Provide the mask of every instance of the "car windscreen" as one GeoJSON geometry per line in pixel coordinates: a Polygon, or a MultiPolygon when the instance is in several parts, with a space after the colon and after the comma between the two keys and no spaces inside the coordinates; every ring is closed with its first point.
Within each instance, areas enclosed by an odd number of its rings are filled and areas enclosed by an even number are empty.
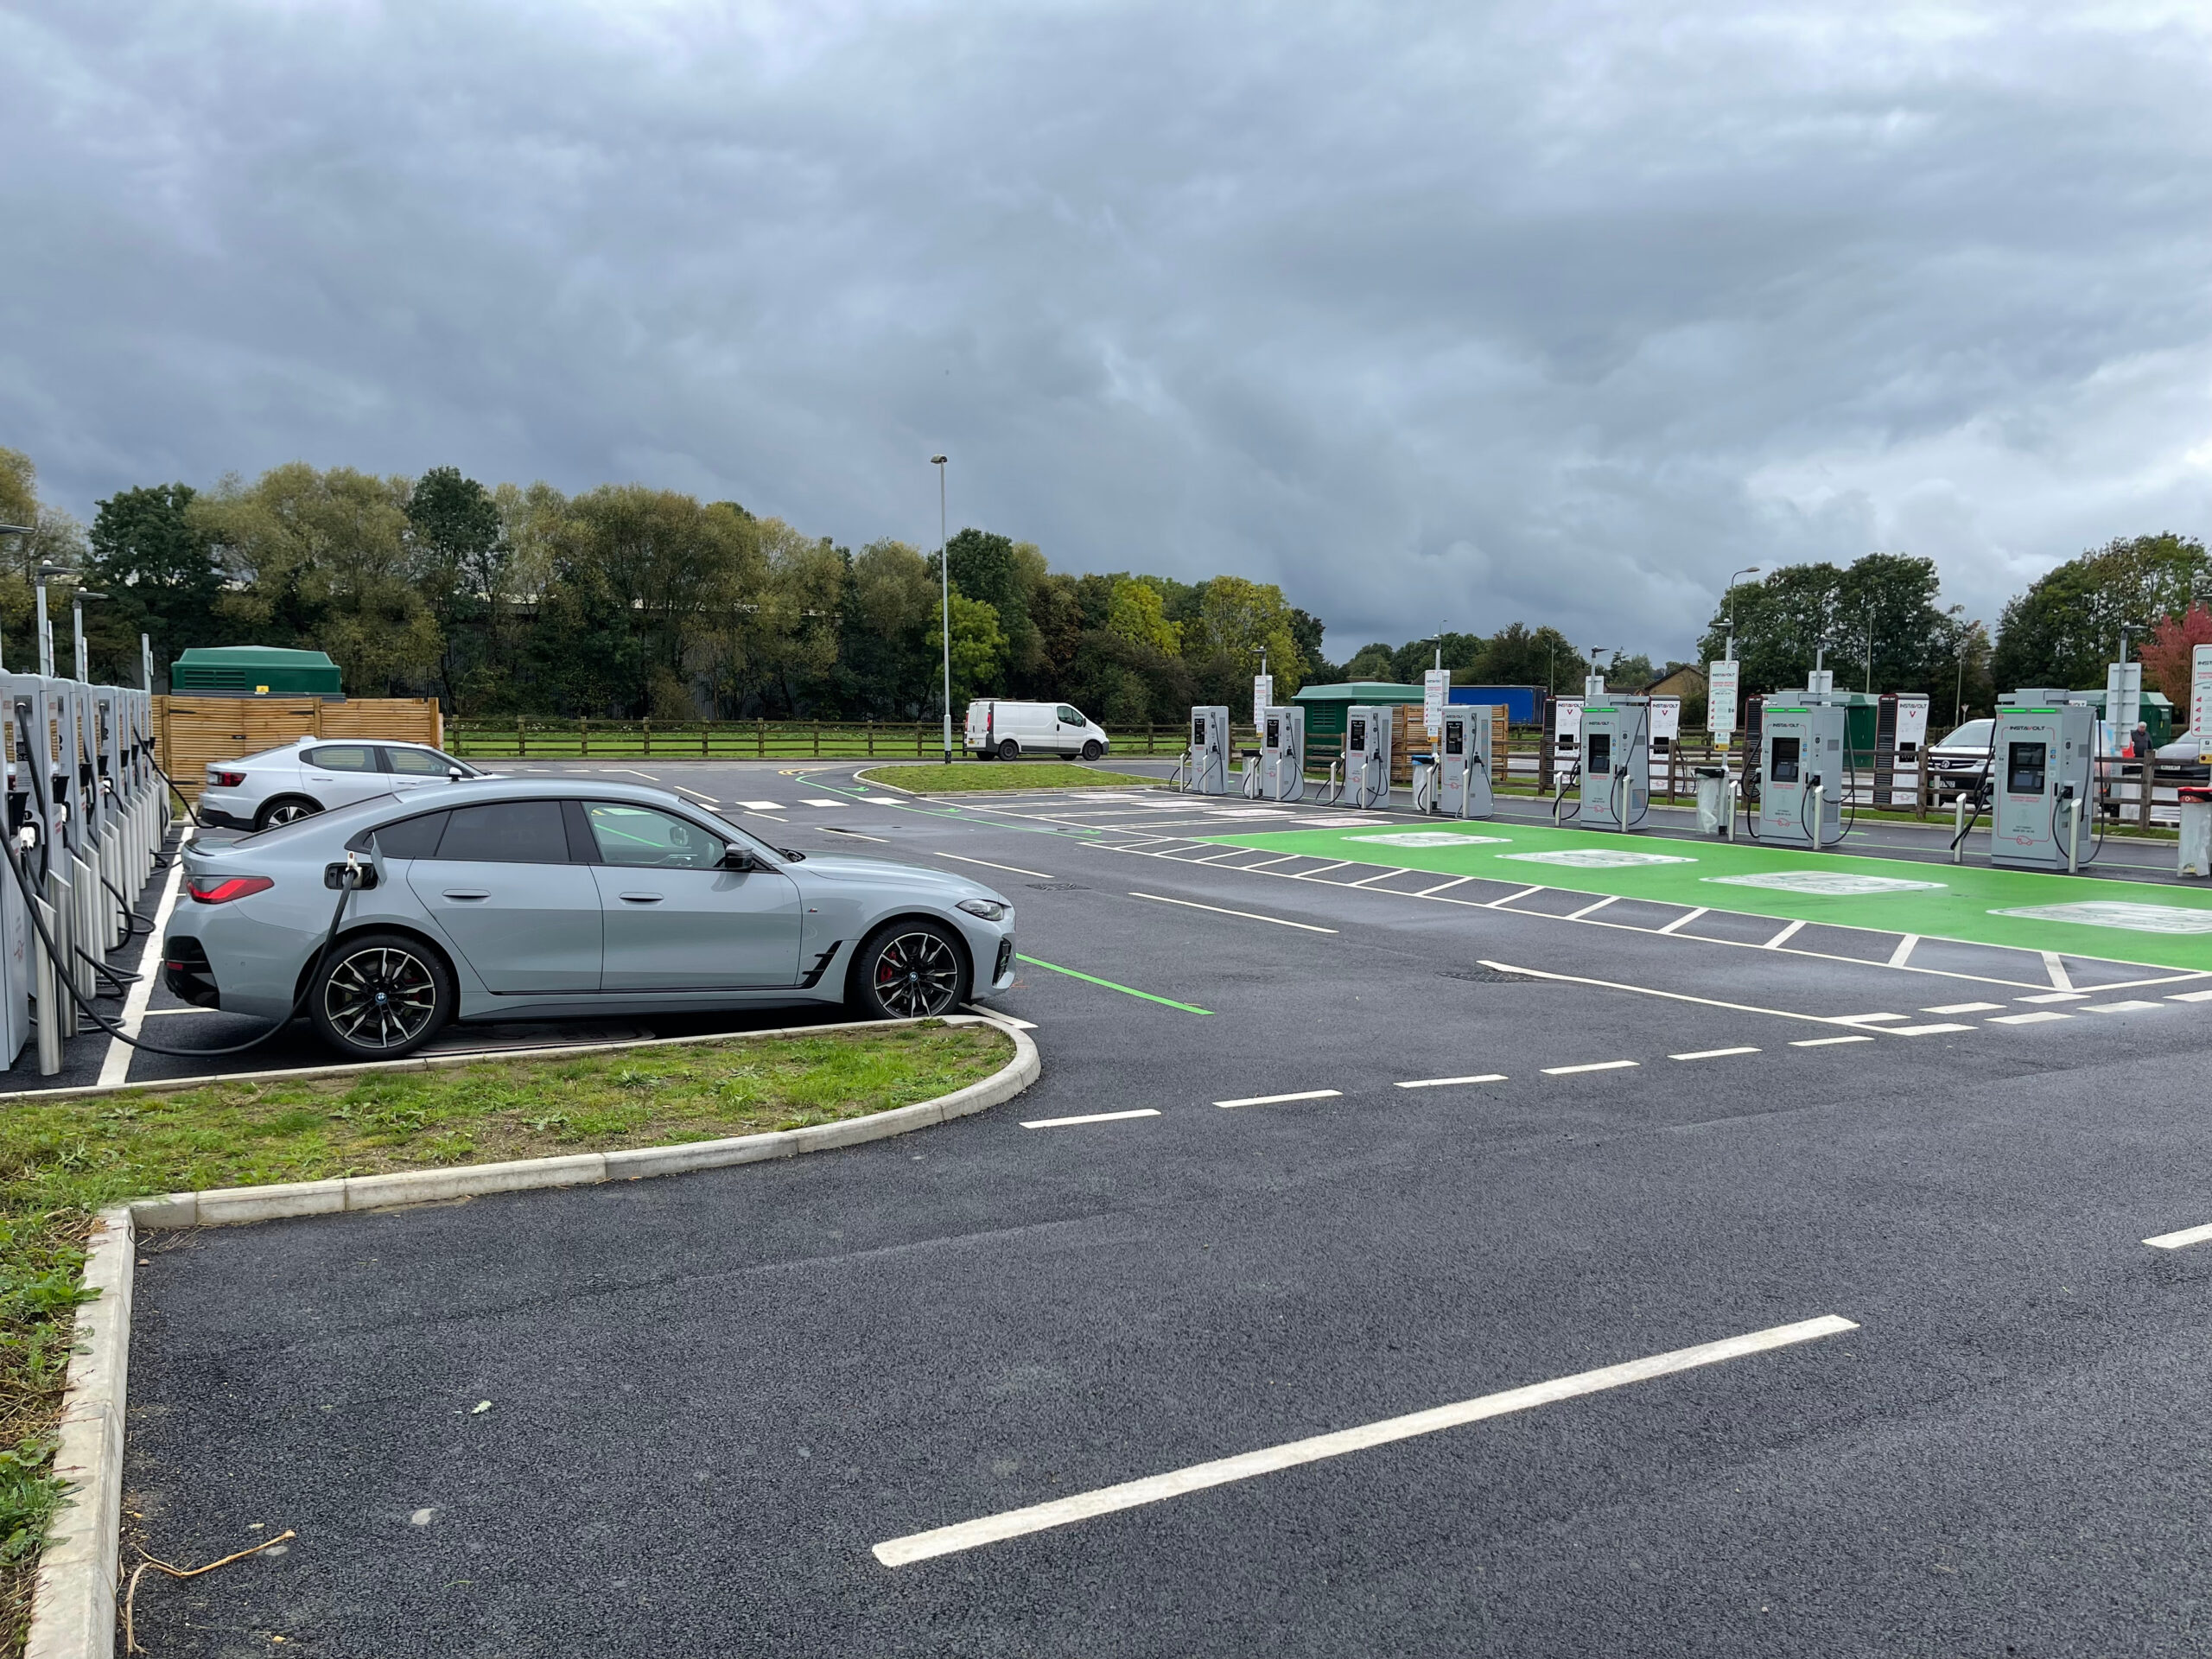
{"type": "Polygon", "coordinates": [[[399,800],[395,793],[384,793],[340,808],[291,821],[239,838],[231,845],[260,848],[276,846],[305,832],[318,830],[342,834],[390,810],[399,800]]]}
{"type": "Polygon", "coordinates": [[[1936,747],[1949,749],[1986,750],[1989,748],[1993,733],[1993,721],[1985,718],[1968,721],[1943,738],[1936,747]]]}

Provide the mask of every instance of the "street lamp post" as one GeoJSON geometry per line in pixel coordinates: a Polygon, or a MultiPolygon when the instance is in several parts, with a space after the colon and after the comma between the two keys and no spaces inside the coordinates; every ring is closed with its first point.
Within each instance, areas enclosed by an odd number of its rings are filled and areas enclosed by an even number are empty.
{"type": "Polygon", "coordinates": [[[1736,653],[1736,620],[1733,606],[1732,588],[1743,575],[1758,574],[1762,567],[1753,565],[1737,571],[1729,578],[1725,595],[1728,608],[1728,653],[1726,660],[1734,661],[1736,653]]]}
{"type": "Polygon", "coordinates": [[[940,483],[941,638],[943,648],[943,760],[949,766],[952,758],[952,734],[950,664],[950,620],[949,597],[949,561],[947,556],[945,472],[948,457],[943,454],[931,456],[931,462],[938,469],[940,483]]]}
{"type": "Polygon", "coordinates": [[[49,580],[70,574],[64,567],[45,563],[37,569],[35,620],[39,658],[39,672],[42,677],[54,677],[54,658],[47,592],[49,580]]]}

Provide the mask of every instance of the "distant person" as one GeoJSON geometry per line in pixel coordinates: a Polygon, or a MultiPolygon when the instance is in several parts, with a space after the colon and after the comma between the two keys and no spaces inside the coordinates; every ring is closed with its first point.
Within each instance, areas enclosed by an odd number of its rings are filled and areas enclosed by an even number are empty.
{"type": "Polygon", "coordinates": [[[2139,760],[2149,760],[2153,753],[2149,728],[2146,722],[2139,720],[2131,734],[2130,746],[2132,755],[2139,760]]]}

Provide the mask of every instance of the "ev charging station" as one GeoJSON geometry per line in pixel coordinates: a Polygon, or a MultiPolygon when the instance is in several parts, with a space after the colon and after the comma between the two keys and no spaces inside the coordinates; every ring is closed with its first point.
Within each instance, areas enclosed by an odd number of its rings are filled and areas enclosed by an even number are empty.
{"type": "Polygon", "coordinates": [[[2086,825],[2092,825],[2100,801],[2096,709],[2060,690],[2025,690],[1999,698],[1995,720],[1992,760],[1992,862],[1999,866],[2037,869],[2078,871],[2086,825]]]}
{"type": "Polygon", "coordinates": [[[1230,737],[1229,709],[1224,706],[1192,707],[1187,773],[1185,786],[1186,791],[1207,795],[1226,795],[1231,792],[1229,769],[1230,737]]]}
{"type": "Polygon", "coordinates": [[[1437,810],[1445,817],[1457,818],[1491,818],[1495,810],[1491,777],[1493,710],[1491,705],[1459,705],[1445,709],[1438,751],[1437,810]]]}
{"type": "Polygon", "coordinates": [[[1847,784],[1847,705],[1824,690],[1808,690],[1794,697],[1770,696],[1764,700],[1760,734],[1760,775],[1757,820],[1758,839],[1766,843],[1821,849],[1834,846],[1843,837],[1842,809],[1847,784]]]}
{"type": "Polygon", "coordinates": [[[1616,696],[1606,691],[1600,676],[1587,680],[1580,715],[1581,765],[1577,817],[1582,828],[1631,831],[1643,823],[1649,809],[1650,727],[1649,699],[1641,696],[1616,696]]]}
{"type": "Polygon", "coordinates": [[[1356,810],[1364,810],[1388,804],[1390,791],[1392,709],[1384,706],[1353,705],[1347,709],[1344,757],[1344,799],[1356,810]]]}
{"type": "Polygon", "coordinates": [[[1305,709],[1293,705],[1264,708],[1261,722],[1261,798],[1281,802],[1302,800],[1305,790],[1305,709]]]}

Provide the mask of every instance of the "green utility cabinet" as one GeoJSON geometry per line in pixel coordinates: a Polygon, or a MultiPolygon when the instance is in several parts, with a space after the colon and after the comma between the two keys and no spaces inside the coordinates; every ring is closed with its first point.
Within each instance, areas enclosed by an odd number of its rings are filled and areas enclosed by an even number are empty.
{"type": "Polygon", "coordinates": [[[324,652],[257,646],[187,649],[170,669],[170,691],[175,696],[309,696],[343,699],[340,668],[324,652]]]}
{"type": "Polygon", "coordinates": [[[1385,706],[1423,703],[1425,692],[1421,686],[1376,682],[1355,682],[1305,687],[1294,695],[1292,702],[1306,710],[1306,729],[1309,740],[1327,739],[1332,745],[1341,744],[1346,730],[1348,708],[1354,705],[1385,706]]]}

